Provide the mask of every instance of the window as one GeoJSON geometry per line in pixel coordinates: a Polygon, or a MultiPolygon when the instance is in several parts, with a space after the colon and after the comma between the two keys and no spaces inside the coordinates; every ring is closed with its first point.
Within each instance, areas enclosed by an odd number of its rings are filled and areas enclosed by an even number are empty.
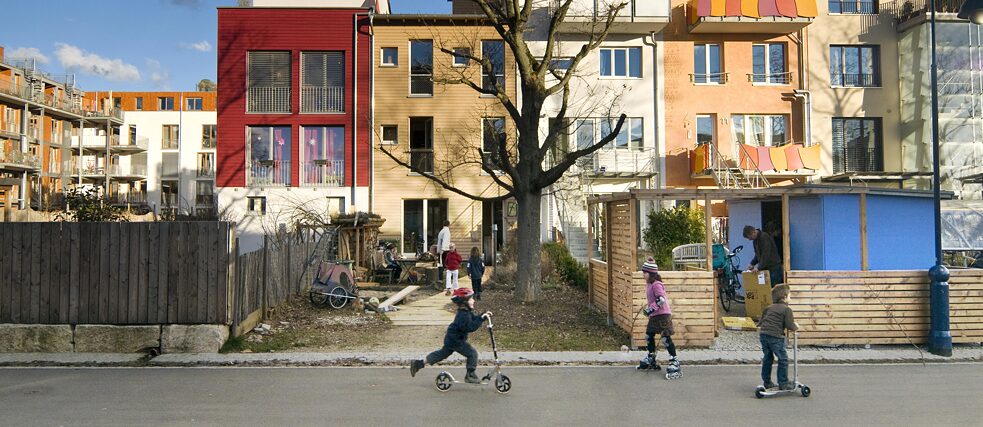
{"type": "Polygon", "coordinates": [[[726,75],[722,71],[721,51],[719,44],[694,44],[694,72],[692,82],[699,84],[717,84],[726,83],[726,75]]]}
{"type": "Polygon", "coordinates": [[[207,152],[197,153],[197,177],[214,177],[215,173],[215,153],[207,152]]]}
{"type": "Polygon", "coordinates": [[[470,59],[471,53],[470,48],[463,47],[453,48],[454,55],[453,56],[453,67],[467,67],[470,63],[470,59]]]}
{"type": "Polygon", "coordinates": [[[163,125],[162,128],[161,149],[177,149],[179,144],[179,138],[178,125],[163,125]]]}
{"type": "Polygon", "coordinates": [[[483,134],[482,135],[482,149],[484,160],[484,164],[487,169],[496,170],[501,170],[500,164],[504,159],[499,158],[499,149],[506,141],[505,119],[502,117],[495,117],[491,118],[484,118],[482,121],[483,134]]]}
{"type": "Polygon", "coordinates": [[[849,87],[880,87],[879,46],[835,46],[830,46],[830,69],[832,86],[849,87]]]}
{"type": "Polygon", "coordinates": [[[569,57],[555,57],[551,59],[549,67],[550,70],[557,72],[562,75],[572,67],[573,63],[573,58],[569,57]]]}
{"type": "Polygon", "coordinates": [[[394,67],[398,65],[398,48],[394,47],[381,47],[381,65],[394,67]]]}
{"type": "Polygon", "coordinates": [[[136,146],[137,144],[137,129],[136,125],[129,125],[128,129],[129,145],[136,146]]]}
{"type": "Polygon", "coordinates": [[[291,65],[290,52],[248,52],[247,61],[247,106],[246,111],[250,113],[291,113],[291,65]]]}
{"type": "Polygon", "coordinates": [[[174,110],[174,97],[158,97],[158,111],[167,111],[174,110]]]}
{"type": "Polygon", "coordinates": [[[343,113],[345,109],[345,61],[344,52],[301,52],[302,67],[301,104],[301,112],[308,113],[343,113]]]}
{"type": "Polygon", "coordinates": [[[143,110],[143,98],[141,97],[136,97],[135,100],[135,110],[139,110],[137,111],[143,110]]]}
{"type": "Polygon", "coordinates": [[[417,169],[424,172],[433,172],[433,122],[432,117],[410,117],[410,158],[411,164],[417,169]]]}
{"type": "Polygon", "coordinates": [[[878,172],[883,170],[883,161],[881,123],[881,118],[833,118],[832,122],[833,140],[832,152],[834,173],[857,172],[878,172]]]}
{"type": "Polygon", "coordinates": [[[202,125],[202,148],[216,148],[217,132],[217,125],[202,125]]]}
{"type": "Polygon", "coordinates": [[[410,42],[411,56],[410,85],[410,95],[433,95],[433,44],[431,40],[415,40],[410,42]]]}
{"type": "Polygon", "coordinates": [[[310,186],[343,186],[345,177],[345,128],[341,126],[322,126],[308,127],[302,127],[303,136],[300,161],[301,165],[301,185],[310,186]]]}
{"type": "Polygon", "coordinates": [[[383,125],[381,130],[382,136],[382,143],[389,145],[398,145],[398,125],[383,125]]]}
{"type": "Polygon", "coordinates": [[[714,126],[715,128],[714,117],[711,115],[698,115],[696,128],[697,140],[697,145],[708,144],[712,146],[715,140],[715,135],[714,126]]]}
{"type": "MultiPolygon", "coordinates": [[[[587,148],[606,136],[612,133],[618,122],[619,118],[599,118],[595,119],[581,119],[576,122],[575,136],[578,150],[587,148]]],[[[602,149],[628,149],[639,150],[644,149],[644,131],[643,118],[626,118],[619,132],[612,141],[605,145],[602,149]]]]}
{"type": "Polygon", "coordinates": [[[872,0],[829,0],[828,5],[829,14],[877,14],[879,13],[877,1],[872,0]]]}
{"type": "Polygon", "coordinates": [[[631,48],[604,48],[600,49],[600,76],[605,77],[628,78],[641,78],[642,68],[641,48],[633,47],[631,48]]]}
{"type": "Polygon", "coordinates": [[[202,98],[198,97],[190,97],[186,99],[186,111],[199,111],[203,110],[202,98]]]}
{"type": "Polygon", "coordinates": [[[490,63],[491,69],[486,69],[483,65],[482,70],[482,86],[484,90],[494,91],[496,86],[504,90],[505,86],[505,57],[504,42],[500,41],[482,41],[482,56],[486,61],[490,63]]]}
{"type": "Polygon", "coordinates": [[[247,185],[254,186],[272,185],[281,186],[289,186],[291,182],[291,131],[289,126],[281,127],[264,126],[247,128],[248,135],[247,152],[247,185]]]}
{"type": "Polygon", "coordinates": [[[327,215],[332,216],[345,213],[345,197],[326,197],[327,209],[327,215]]]}
{"type": "Polygon", "coordinates": [[[163,180],[161,183],[161,205],[168,207],[174,207],[178,206],[178,187],[179,189],[178,181],[174,180],[163,180]]]}
{"type": "Polygon", "coordinates": [[[576,135],[577,151],[589,147],[595,143],[595,134],[594,119],[583,119],[581,120],[577,120],[576,125],[576,135]]]}
{"type": "Polygon", "coordinates": [[[214,182],[210,180],[198,180],[196,183],[196,190],[195,201],[196,205],[202,205],[209,206],[214,205],[214,182]]]}
{"type": "Polygon", "coordinates": [[[266,196],[247,196],[247,212],[258,215],[265,215],[267,207],[266,202],[266,196]]]}
{"type": "Polygon", "coordinates": [[[790,84],[790,76],[786,71],[785,43],[768,43],[766,44],[752,44],[752,51],[753,73],[749,76],[751,81],[755,83],[776,84],[790,84]]]}
{"type": "Polygon", "coordinates": [[[122,102],[120,97],[114,97],[113,100],[113,105],[114,109],[121,109],[122,107],[122,102]]]}
{"type": "Polygon", "coordinates": [[[780,146],[790,142],[787,116],[783,115],[732,115],[731,119],[734,143],[734,152],[735,158],[739,157],[741,148],[740,144],[745,144],[753,146],[780,146]]]}

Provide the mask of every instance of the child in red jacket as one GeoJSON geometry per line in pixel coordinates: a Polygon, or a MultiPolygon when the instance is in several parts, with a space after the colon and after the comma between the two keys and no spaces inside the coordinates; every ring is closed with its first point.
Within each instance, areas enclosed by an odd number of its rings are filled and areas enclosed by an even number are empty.
{"type": "Polygon", "coordinates": [[[458,279],[459,273],[458,271],[462,262],[462,258],[456,249],[456,245],[452,242],[449,246],[449,250],[445,255],[444,263],[445,269],[445,294],[450,295],[455,290],[459,288],[458,279]]]}

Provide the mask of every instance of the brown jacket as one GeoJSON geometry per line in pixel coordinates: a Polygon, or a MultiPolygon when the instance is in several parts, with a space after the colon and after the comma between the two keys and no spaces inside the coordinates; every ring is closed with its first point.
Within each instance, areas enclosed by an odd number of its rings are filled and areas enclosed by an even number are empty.
{"type": "Polygon", "coordinates": [[[758,229],[758,237],[753,240],[753,245],[755,256],[751,261],[751,265],[756,265],[759,270],[769,270],[782,264],[782,255],[778,253],[778,249],[773,236],[758,229]]]}
{"type": "Polygon", "coordinates": [[[786,329],[796,331],[793,310],[783,302],[779,302],[770,305],[765,309],[760,319],[757,323],[760,334],[776,337],[783,337],[786,329]]]}

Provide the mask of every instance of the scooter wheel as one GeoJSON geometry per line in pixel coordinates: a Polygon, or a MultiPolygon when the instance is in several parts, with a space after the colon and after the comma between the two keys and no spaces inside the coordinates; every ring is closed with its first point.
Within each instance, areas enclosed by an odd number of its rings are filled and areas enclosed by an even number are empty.
{"type": "Polygon", "coordinates": [[[803,385],[800,390],[802,396],[805,397],[809,397],[811,393],[811,389],[807,386],[803,385]]]}
{"type": "Polygon", "coordinates": [[[756,398],[760,399],[764,397],[764,396],[761,389],[759,388],[758,387],[755,391],[755,394],[756,398]]]}
{"type": "Polygon", "coordinates": [[[504,394],[509,392],[511,388],[511,382],[509,378],[505,375],[500,375],[495,381],[495,387],[497,392],[504,394]]]}
{"type": "Polygon", "coordinates": [[[453,380],[449,374],[445,372],[441,372],[435,379],[435,386],[437,390],[441,392],[445,392],[449,390],[453,384],[453,380]]]}

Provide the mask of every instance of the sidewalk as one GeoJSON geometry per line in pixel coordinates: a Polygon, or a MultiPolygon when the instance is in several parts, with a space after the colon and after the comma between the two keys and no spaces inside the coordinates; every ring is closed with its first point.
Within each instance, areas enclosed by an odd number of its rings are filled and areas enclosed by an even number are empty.
{"type": "MultiPolygon", "coordinates": [[[[424,354],[334,352],[336,353],[289,353],[183,354],[163,354],[152,359],[140,354],[43,353],[0,353],[0,366],[83,366],[116,367],[140,366],[155,367],[206,366],[405,366],[409,360],[419,358],[424,354]]],[[[909,348],[838,349],[799,350],[799,362],[805,364],[859,364],[983,362],[983,346],[954,348],[952,357],[946,358],[909,348]]],[[[644,355],[642,351],[620,352],[503,352],[498,356],[507,365],[559,366],[580,365],[634,366],[644,355]]],[[[679,355],[683,365],[759,365],[761,355],[759,351],[730,351],[699,349],[681,349],[679,355]]],[[[452,364],[463,364],[463,359],[455,353],[448,361],[452,364]]],[[[487,364],[491,353],[482,352],[482,364],[487,364]]]]}

